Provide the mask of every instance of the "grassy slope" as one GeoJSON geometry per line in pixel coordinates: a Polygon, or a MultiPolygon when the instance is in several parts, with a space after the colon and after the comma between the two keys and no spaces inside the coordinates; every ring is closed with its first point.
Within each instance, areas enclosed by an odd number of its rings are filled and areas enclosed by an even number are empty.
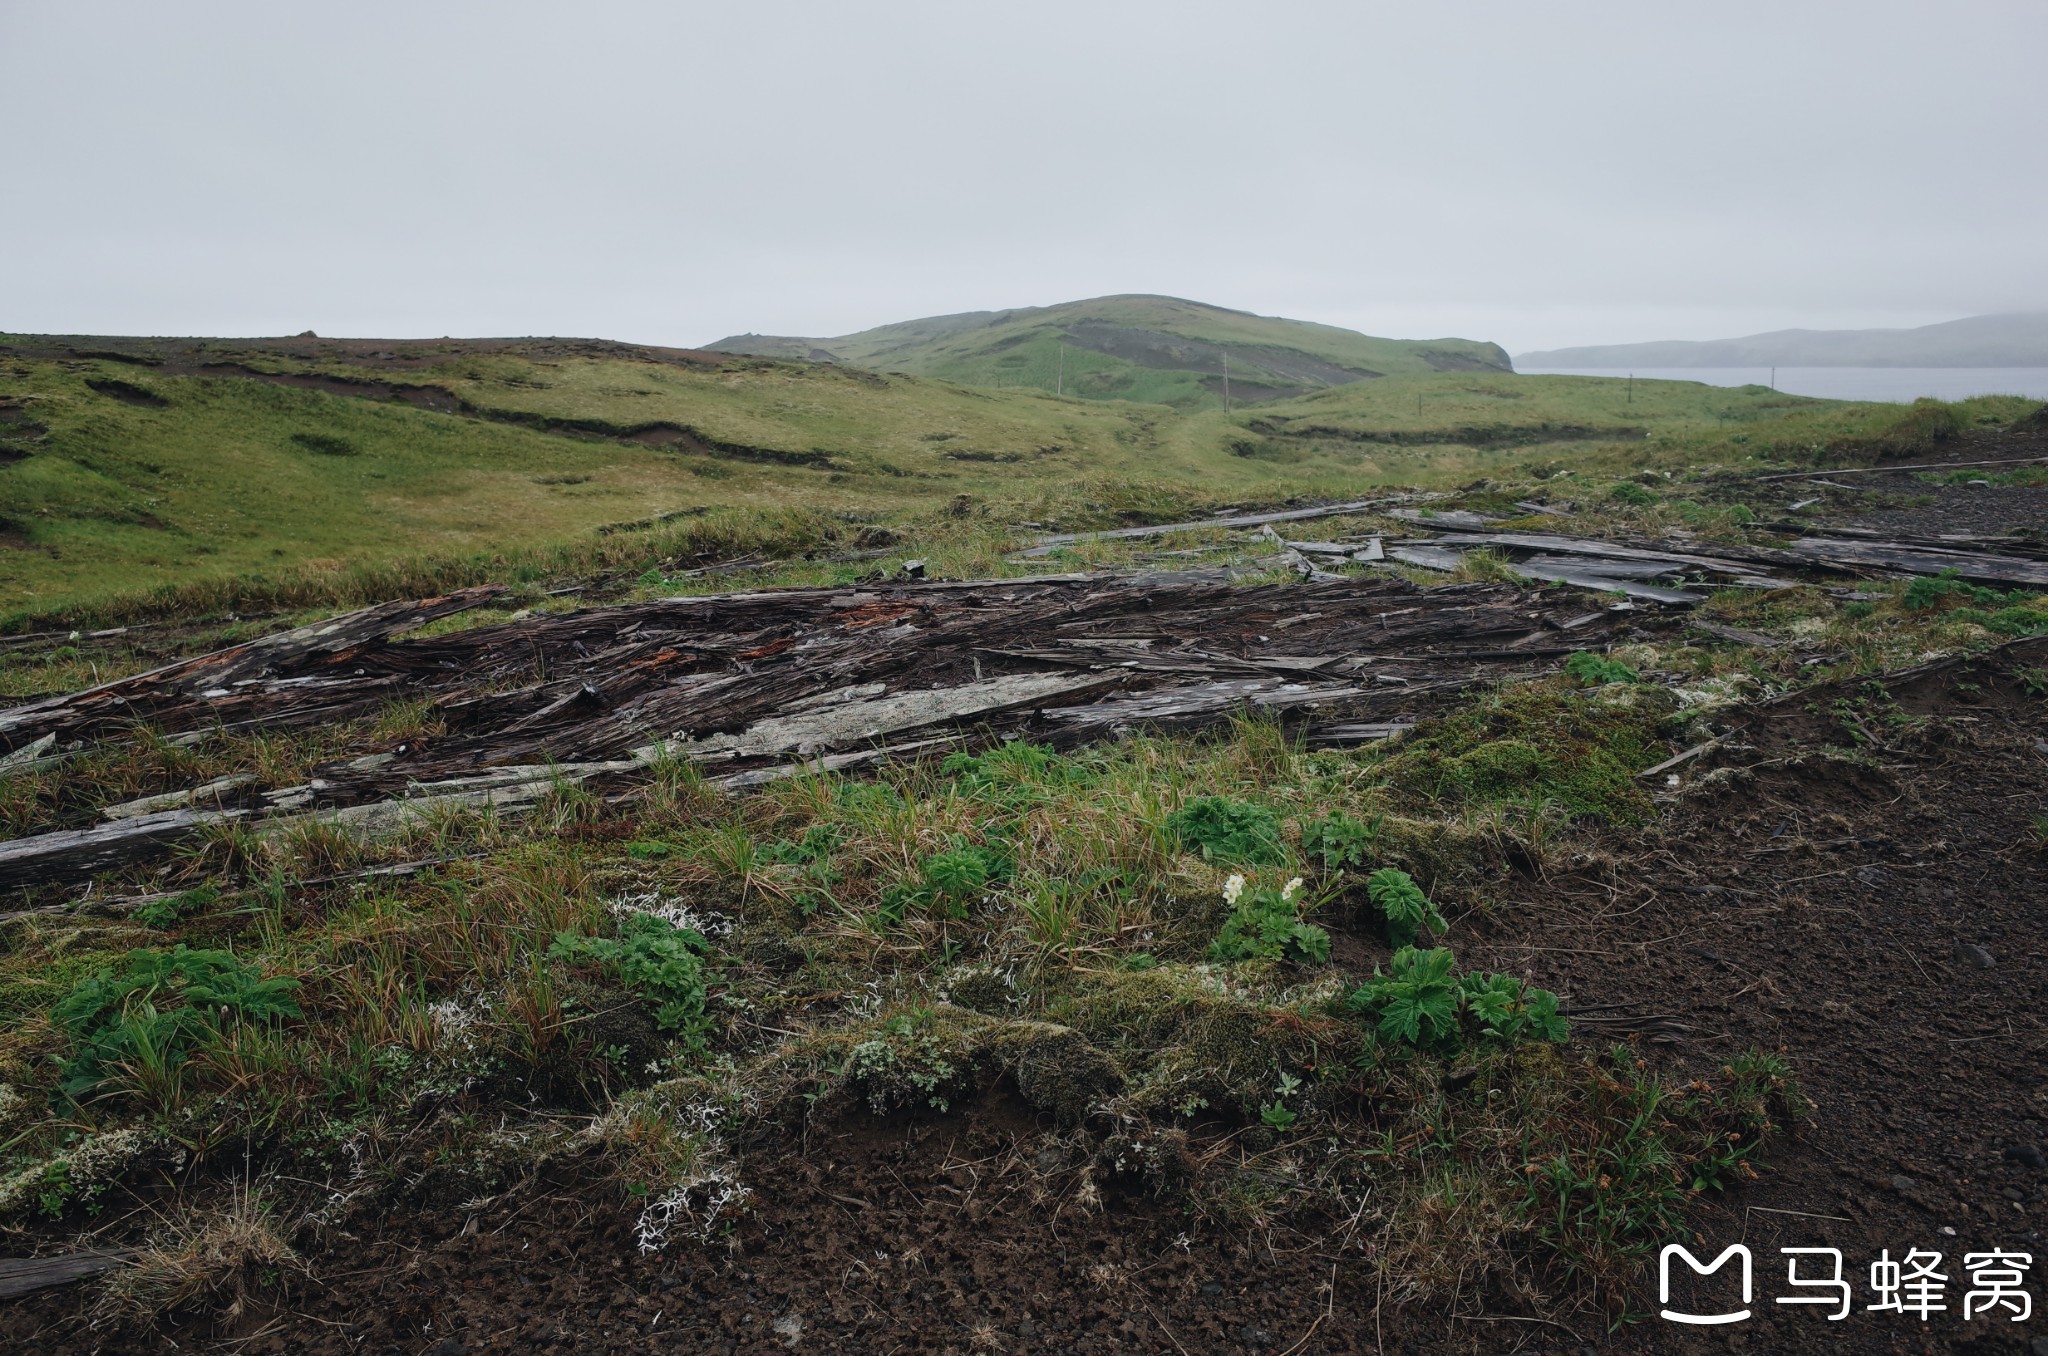
{"type": "Polygon", "coordinates": [[[771,522],[809,513],[811,540],[837,522],[929,523],[966,510],[990,526],[1028,521],[1082,527],[1187,514],[1218,503],[1347,496],[1388,485],[1436,488],[1564,470],[1587,477],[1801,454],[1900,417],[1897,410],[1695,385],[1461,372],[1392,377],[1253,407],[1182,414],[1160,406],[966,388],[941,381],[739,357],[716,367],[627,357],[437,347],[398,375],[347,355],[244,354],[250,367],[435,385],[494,419],[222,376],[180,376],[106,360],[0,354],[0,395],[48,430],[0,429],[25,456],[0,459],[0,608],[21,624],[136,613],[111,603],[158,587],[289,576],[340,581],[350,570],[413,561],[467,562],[462,569],[298,588],[298,606],[425,590],[473,578],[646,567],[675,546],[656,534],[598,536],[602,526],[680,513],[719,547],[791,539],[771,522]],[[587,420],[620,431],[666,422],[767,454],[830,455],[831,467],[789,465],[521,426],[506,417],[587,420]],[[167,407],[137,408],[86,384],[113,377],[157,393],[167,407]],[[309,434],[342,439],[356,455],[321,455],[292,439],[309,434]]]}
{"type": "MultiPolygon", "coordinates": [[[[1384,1040],[1343,998],[1368,979],[1360,951],[1327,967],[1219,957],[1227,874],[1243,868],[1255,898],[1302,874],[1313,920],[1357,934],[1370,925],[1358,881],[1382,864],[1411,869],[1449,916],[1435,938],[1465,956],[1513,879],[1516,910],[1547,907],[1546,872],[1615,841],[1572,819],[1583,789],[1640,800],[1634,769],[1701,735],[1661,686],[1588,691],[1556,678],[1486,694],[1404,743],[1309,754],[1252,720],[1214,739],[1141,739],[1041,762],[1028,755],[793,780],[748,797],[713,794],[684,766],[656,768],[641,798],[613,803],[568,790],[524,819],[456,814],[379,843],[309,826],[265,840],[224,834],[201,855],[103,882],[102,898],[198,886],[136,918],[48,914],[16,921],[0,960],[1,1228],[114,1225],[101,1241],[144,1246],[136,1266],[77,1300],[131,1323],[160,1313],[170,1280],[198,1274],[199,1311],[226,1303],[242,1254],[192,1263],[186,1237],[214,1238],[241,1211],[280,1239],[330,1237],[301,1225],[364,1227],[433,1186],[450,1203],[514,1192],[546,1165],[580,1164],[576,1211],[603,1210],[623,1238],[649,1202],[754,1177],[776,1108],[803,1105],[825,1125],[878,1105],[926,1119],[997,1058],[1044,1058],[1049,1096],[1079,1102],[1098,1057],[1126,1072],[1114,1119],[1128,1146],[1191,1144],[1189,1176],[1171,1180],[1194,1248],[1248,1224],[1326,1238],[1369,1197],[1378,1223],[1365,1291],[1430,1305],[1543,1267],[1561,1295],[1647,1300],[1644,1263],[1712,1182],[1737,1180],[1788,1102],[1776,1060],[1736,1059],[1704,1085],[1667,1086],[1586,1030],[1564,1045],[1470,1041],[1426,1054],[1384,1040]],[[140,948],[160,956],[176,943],[225,952],[265,976],[298,978],[297,1015],[205,1025],[159,1069],[110,1061],[73,1102],[57,1077],[90,1072],[55,1005],[140,948]],[[670,987],[711,999],[703,1029],[657,1029],[665,989],[559,934],[613,942],[649,925],[623,915],[652,905],[717,925],[670,987]],[[1277,818],[1279,859],[1246,867],[1204,856],[1168,817],[1200,794],[1253,802],[1277,818]],[[1008,872],[959,908],[890,908],[891,891],[925,892],[962,842],[999,853],[1008,872]],[[151,1237],[117,1189],[169,1141],[197,1163],[151,1237]],[[1559,803],[1450,776],[1512,739],[1544,754],[1559,803]],[[1346,878],[1310,847],[1309,825],[1333,810],[1376,829],[1346,878]],[[445,857],[441,871],[352,885],[305,884],[369,863],[445,857]],[[1452,1097],[1443,1076],[1461,1067],[1488,1096],[1452,1097]]],[[[371,450],[379,418],[416,433],[433,422],[478,459],[526,446],[721,470],[706,498],[886,495],[939,573],[979,572],[1016,532],[1001,515],[920,514],[968,484],[1084,510],[1109,492],[1060,482],[1101,467],[1155,471],[1189,498],[1403,479],[1442,486],[1481,474],[1502,481],[1465,499],[1493,512],[1562,469],[1586,531],[1730,530],[1709,504],[1729,463],[1809,464],[1812,451],[1901,421],[1900,410],[1668,384],[1456,374],[1386,381],[1229,415],[1104,406],[756,365],[686,378],[652,364],[459,359],[428,375],[477,404],[621,423],[683,417],[712,437],[843,455],[845,473],[751,464],[556,437],[506,425],[220,379],[192,382],[124,372],[174,399],[164,412],[88,404],[79,368],[44,372],[51,455],[91,419],[196,418],[209,394],[233,414],[217,427],[276,451],[308,410],[366,449],[349,463],[425,455],[403,438],[371,450]],[[1098,462],[952,463],[952,481],[875,470],[949,470],[927,435],[1045,437],[1035,416],[1101,439],[1098,462]],[[1613,496],[1611,478],[1661,470],[1651,504],[1613,496]]],[[[1946,599],[1922,607],[1888,584],[1853,604],[1820,588],[1722,593],[1702,613],[1785,642],[1762,649],[1673,636],[1614,653],[1642,672],[1682,673],[1709,698],[1871,673],[1997,639],[1946,599]]],[[[56,769],[0,781],[0,831],[17,834],[91,821],[100,805],[242,771],[281,786],[324,762],[436,733],[438,713],[400,702],[374,718],[296,736],[228,735],[198,747],[118,739],[56,769]]],[[[1266,543],[1193,531],[1163,544],[1258,568],[1266,543]]],[[[85,471],[67,513],[113,502],[86,489],[124,483],[110,459],[85,471]]],[[[1138,545],[1091,543],[1074,560],[1157,565],[1138,545]]],[[[1964,422],[2013,420],[2025,403],[1979,400],[1952,410],[1964,422]]],[[[758,578],[792,583],[860,565],[803,564],[758,578]]],[[[340,513],[369,492],[327,483],[340,513]]]]}
{"type": "Polygon", "coordinates": [[[1221,407],[1221,355],[1226,353],[1239,396],[1257,388],[1303,390],[1345,380],[1346,374],[1319,370],[1331,366],[1364,375],[1420,374],[1437,370],[1430,360],[1505,366],[1505,357],[1495,346],[1456,339],[1413,341],[1378,338],[1331,326],[1244,313],[1173,298],[1137,295],[1099,298],[1045,307],[927,318],[827,339],[734,336],[711,348],[800,358],[819,348],[858,366],[937,377],[974,386],[1061,388],[1068,394],[1169,404],[1184,409],[1221,407]],[[1146,332],[1176,350],[1143,362],[1096,349],[1103,327],[1146,332]]]}

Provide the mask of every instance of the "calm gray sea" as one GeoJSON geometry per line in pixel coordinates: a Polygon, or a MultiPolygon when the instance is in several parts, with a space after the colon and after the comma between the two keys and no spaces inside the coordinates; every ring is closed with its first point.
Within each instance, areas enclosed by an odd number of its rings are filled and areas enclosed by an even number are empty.
{"type": "MultiPolygon", "coordinates": [[[[1953,400],[1979,395],[2018,395],[2048,401],[2048,367],[1999,368],[1783,367],[1775,369],[1775,388],[1791,394],[1834,399],[1907,402],[1924,397],[1953,400]]],[[[1715,386],[1770,385],[1774,378],[1770,368],[1639,368],[1632,371],[1636,378],[1693,381],[1715,386]]],[[[1625,377],[1630,371],[1618,368],[1589,369],[1517,368],[1522,373],[1609,377],[1625,377]]]]}

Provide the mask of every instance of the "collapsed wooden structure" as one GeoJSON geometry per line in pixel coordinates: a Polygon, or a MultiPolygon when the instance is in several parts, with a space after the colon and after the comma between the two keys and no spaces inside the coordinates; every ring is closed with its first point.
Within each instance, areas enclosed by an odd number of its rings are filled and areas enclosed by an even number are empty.
{"type": "MultiPolygon", "coordinates": [[[[1681,609],[1706,599],[1705,587],[1784,588],[1803,576],[1955,572],[1966,580],[2048,586],[2048,561],[2031,552],[1987,553],[1952,544],[1813,534],[1782,548],[1675,542],[1616,543],[1554,533],[1507,531],[1482,514],[1379,505],[1382,515],[1436,530],[1430,535],[1288,540],[1273,526],[1375,507],[1365,501],[1176,526],[1258,528],[1301,582],[1246,585],[1222,568],[938,583],[907,576],[839,588],[758,590],[535,615],[431,636],[411,635],[430,623],[502,598],[495,586],[377,606],[88,689],[0,711],[0,777],[51,766],[95,741],[128,737],[143,725],[174,738],[311,728],[362,718],[401,701],[424,702],[443,733],[320,765],[303,785],[265,786],[245,774],[105,808],[102,822],[0,843],[0,888],[35,887],[126,865],[219,824],[323,819],[376,832],[446,808],[526,805],[559,784],[624,779],[658,759],[690,759],[726,787],[751,786],[805,768],[832,769],[1015,737],[1066,746],[1143,729],[1197,729],[1250,709],[1278,714],[1313,743],[1352,743],[1398,733],[1445,696],[1482,681],[1540,674],[1569,652],[1607,645],[1637,602],[1681,609]],[[1519,576],[1598,592],[1491,582],[1424,589],[1383,572],[1341,576],[1324,568],[1347,562],[1452,569],[1477,548],[1502,553],[1519,576]]],[[[1699,629],[1756,644],[1767,639],[1703,623],[1699,629]]]]}
{"type": "Polygon", "coordinates": [[[1422,589],[1396,577],[1350,578],[1303,584],[1240,585],[1222,570],[947,583],[905,580],[844,588],[771,590],[656,601],[531,617],[421,638],[404,632],[498,596],[491,588],[375,608],[0,714],[0,741],[44,761],[146,724],[172,737],[313,727],[370,715],[399,700],[428,701],[445,733],[320,766],[303,786],[265,787],[244,776],[106,809],[104,823],[0,844],[0,887],[78,878],[138,858],[211,824],[310,815],[377,828],[432,807],[524,803],[560,783],[621,776],[658,758],[690,758],[728,786],[756,784],[803,767],[829,768],[1012,737],[1069,745],[1141,729],[1195,729],[1248,709],[1279,714],[1316,742],[1357,742],[1401,730],[1439,698],[1479,680],[1541,673],[1573,650],[1605,645],[1624,616],[1569,592],[1492,584],[1422,589]]]}

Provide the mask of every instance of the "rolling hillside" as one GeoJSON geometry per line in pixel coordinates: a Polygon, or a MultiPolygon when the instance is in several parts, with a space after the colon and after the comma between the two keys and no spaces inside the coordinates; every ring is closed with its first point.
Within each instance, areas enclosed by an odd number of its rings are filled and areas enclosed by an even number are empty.
{"type": "Polygon", "coordinates": [[[834,338],[735,335],[705,346],[713,351],[825,362],[933,377],[980,387],[1032,387],[1092,399],[1122,399],[1166,404],[1184,410],[1222,407],[1227,389],[1232,405],[1282,398],[1377,377],[1445,371],[1510,370],[1507,356],[1495,345],[1459,339],[1412,341],[1371,337],[1337,327],[1263,316],[1168,297],[1127,295],[997,312],[973,312],[908,321],[834,338]]]}
{"type": "Polygon", "coordinates": [[[1811,449],[1898,417],[1897,410],[1695,384],[1432,370],[1352,382],[1226,411],[1057,396],[1028,387],[994,390],[846,366],[581,340],[192,340],[0,335],[0,631],[94,617],[418,596],[475,581],[636,576],[653,564],[764,553],[844,562],[888,539],[871,528],[976,540],[999,561],[1007,535],[1171,519],[1211,505],[1350,498],[1388,484],[1437,489],[1567,467],[1587,476],[1748,457],[1767,447],[1811,449]]]}
{"type": "Polygon", "coordinates": [[[1523,367],[1592,368],[1757,367],[1768,366],[2013,367],[2048,366],[2048,311],[1977,316],[1910,329],[1828,330],[1793,329],[1716,341],[1665,341],[1559,349],[1518,354],[1515,361],[1523,367]]]}

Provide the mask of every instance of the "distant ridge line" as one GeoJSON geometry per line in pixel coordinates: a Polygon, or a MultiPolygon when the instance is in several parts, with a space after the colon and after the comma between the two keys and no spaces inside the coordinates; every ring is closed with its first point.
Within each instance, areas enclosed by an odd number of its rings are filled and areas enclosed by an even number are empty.
{"type": "Polygon", "coordinates": [[[2048,310],[1981,315],[1914,328],[1847,330],[1790,329],[1731,339],[1700,341],[1673,340],[1628,344],[1584,346],[1520,353],[1513,359],[1518,369],[1537,367],[1586,368],[1787,367],[1952,367],[1963,368],[2048,366],[2048,310]]]}

